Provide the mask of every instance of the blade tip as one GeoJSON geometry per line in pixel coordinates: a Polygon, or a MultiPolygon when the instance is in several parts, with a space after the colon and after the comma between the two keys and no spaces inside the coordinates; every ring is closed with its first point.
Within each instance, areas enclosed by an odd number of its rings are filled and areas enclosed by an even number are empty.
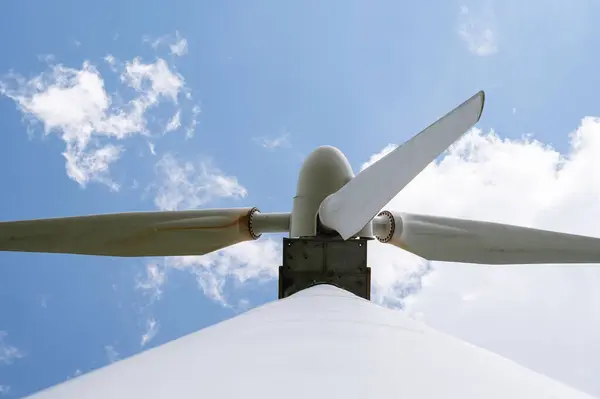
{"type": "Polygon", "coordinates": [[[476,96],[481,98],[481,106],[479,114],[477,118],[477,122],[479,121],[482,115],[485,103],[485,92],[484,90],[480,90],[476,95],[476,96]]]}

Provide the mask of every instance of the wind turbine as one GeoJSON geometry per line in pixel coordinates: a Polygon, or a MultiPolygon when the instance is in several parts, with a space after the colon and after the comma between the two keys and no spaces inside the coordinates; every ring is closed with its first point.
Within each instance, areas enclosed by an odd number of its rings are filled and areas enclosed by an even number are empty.
{"type": "Polygon", "coordinates": [[[402,314],[370,302],[370,269],[367,265],[367,242],[375,238],[430,260],[490,264],[583,263],[600,262],[600,239],[487,222],[385,211],[380,210],[419,173],[481,118],[485,93],[479,92],[417,135],[355,176],[345,156],[334,147],[320,147],[308,156],[301,169],[291,213],[260,213],[257,208],[128,213],[9,222],[0,223],[0,250],[116,256],[156,256],[201,255],[245,241],[258,239],[262,234],[289,232],[289,238],[284,238],[282,265],[279,270],[279,300],[249,311],[241,315],[35,394],[38,399],[69,398],[331,398],[397,397],[402,398],[586,398],[590,397],[494,354],[440,333],[402,314]]]}

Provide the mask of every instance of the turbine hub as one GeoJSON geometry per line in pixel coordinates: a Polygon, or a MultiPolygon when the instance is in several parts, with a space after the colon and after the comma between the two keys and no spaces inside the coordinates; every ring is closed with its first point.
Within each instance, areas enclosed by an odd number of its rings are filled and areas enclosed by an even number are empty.
{"type": "Polygon", "coordinates": [[[300,170],[297,184],[296,195],[293,200],[293,204],[290,228],[290,237],[311,237],[317,235],[317,215],[321,202],[329,195],[337,191],[355,176],[347,159],[340,150],[332,146],[321,146],[314,150],[305,160],[300,170]]]}

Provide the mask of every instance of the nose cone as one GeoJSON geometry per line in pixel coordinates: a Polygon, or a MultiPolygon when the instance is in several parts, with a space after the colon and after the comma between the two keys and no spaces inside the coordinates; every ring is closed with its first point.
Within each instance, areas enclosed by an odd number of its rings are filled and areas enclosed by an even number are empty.
{"type": "Polygon", "coordinates": [[[292,211],[290,237],[316,236],[317,227],[317,215],[321,202],[329,195],[335,192],[353,178],[354,174],[348,160],[340,150],[332,146],[321,146],[315,150],[307,157],[300,170],[292,211]]]}
{"type": "Polygon", "coordinates": [[[331,146],[321,146],[312,152],[305,160],[300,170],[296,194],[301,195],[310,193],[315,194],[320,193],[324,194],[323,200],[328,195],[336,191],[354,177],[352,169],[347,159],[341,151],[335,147],[331,146]]]}

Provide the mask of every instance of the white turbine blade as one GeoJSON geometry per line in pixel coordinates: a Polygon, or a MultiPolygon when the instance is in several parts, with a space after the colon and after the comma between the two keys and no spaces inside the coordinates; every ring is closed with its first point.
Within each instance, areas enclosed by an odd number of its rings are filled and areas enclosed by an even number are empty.
{"type": "MultiPolygon", "coordinates": [[[[404,213],[393,213],[385,211],[381,215],[393,216],[394,221],[387,237],[379,237],[381,241],[385,241],[429,260],[485,264],[539,264],[562,263],[600,263],[600,238],[582,236],[496,223],[404,213]]],[[[378,224],[381,218],[377,218],[378,224]]]]}
{"type": "Polygon", "coordinates": [[[593,398],[497,355],[431,329],[395,310],[387,309],[332,286],[321,285],[300,292],[288,298],[250,311],[242,315],[76,378],[35,395],[32,399],[99,399],[142,398],[146,399],[171,398],[269,399],[340,398],[350,399],[383,398],[437,399],[442,398],[481,399],[531,399],[536,398],[575,399],[593,398]]]}
{"type": "Polygon", "coordinates": [[[348,239],[362,229],[379,211],[429,164],[478,121],[483,110],[485,92],[481,91],[469,99],[405,143],[360,173],[335,193],[327,197],[320,206],[319,214],[323,224],[339,233],[343,239],[348,239]]]}
{"type": "Polygon", "coordinates": [[[124,213],[34,220],[7,222],[0,223],[0,251],[61,253],[116,256],[158,256],[201,255],[244,241],[255,239],[257,235],[251,228],[251,220],[257,211],[254,207],[238,209],[215,209],[184,211],[124,213]]]}

